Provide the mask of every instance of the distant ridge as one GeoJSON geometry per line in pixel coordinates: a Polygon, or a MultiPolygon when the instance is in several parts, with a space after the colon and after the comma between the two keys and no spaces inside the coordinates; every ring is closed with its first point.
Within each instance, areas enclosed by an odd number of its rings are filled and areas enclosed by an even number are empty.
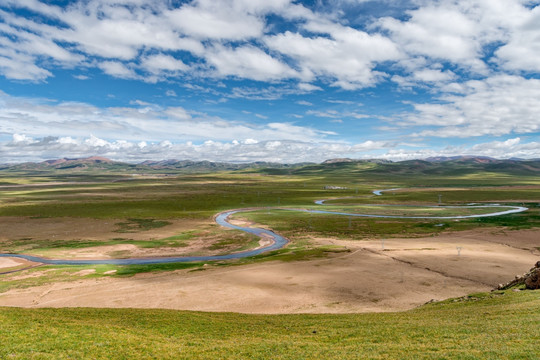
{"type": "Polygon", "coordinates": [[[115,161],[104,157],[92,156],[83,158],[70,158],[52,159],[36,163],[32,162],[0,165],[0,170],[7,171],[36,171],[40,172],[55,171],[85,171],[90,170],[116,172],[130,174],[157,173],[198,173],[222,171],[254,171],[269,174],[293,174],[297,172],[304,172],[330,170],[359,171],[359,170],[384,174],[455,174],[472,173],[476,171],[501,172],[512,174],[532,174],[536,175],[540,173],[540,159],[529,160],[519,159],[495,159],[490,157],[478,156],[430,157],[423,160],[410,160],[395,162],[383,159],[363,159],[337,158],[329,159],[321,163],[305,163],[287,164],[268,162],[234,163],[169,159],[156,161],[151,159],[137,164],[115,161]]]}
{"type": "Polygon", "coordinates": [[[457,161],[461,161],[468,162],[466,161],[481,163],[489,163],[503,161],[507,161],[505,160],[499,160],[494,158],[483,156],[459,156],[447,157],[442,156],[438,157],[429,157],[423,160],[430,162],[440,162],[457,161]]]}
{"type": "Polygon", "coordinates": [[[348,158],[336,158],[332,159],[328,159],[322,162],[322,164],[326,164],[341,163],[348,162],[348,163],[352,162],[356,161],[355,160],[348,158]]]}
{"type": "Polygon", "coordinates": [[[33,162],[29,162],[17,164],[7,164],[2,167],[2,169],[20,170],[29,170],[44,171],[53,169],[57,169],[61,170],[66,169],[86,169],[90,168],[103,169],[108,169],[113,168],[122,164],[129,166],[128,164],[117,162],[107,158],[98,156],[90,156],[92,157],[76,158],[64,158],[47,160],[37,163],[33,162]]]}
{"type": "Polygon", "coordinates": [[[340,158],[332,158],[334,159],[329,159],[322,162],[321,164],[324,165],[328,164],[349,163],[390,163],[393,161],[382,159],[360,159],[340,158]]]}
{"type": "Polygon", "coordinates": [[[39,162],[29,162],[17,164],[8,164],[0,165],[0,170],[41,171],[60,170],[74,170],[74,171],[95,169],[102,170],[138,173],[162,171],[181,172],[202,172],[225,171],[234,171],[248,169],[259,169],[263,168],[282,169],[287,169],[299,167],[313,163],[284,164],[267,162],[235,163],[203,161],[180,160],[172,159],[155,161],[153,160],[147,160],[137,164],[121,162],[98,156],[93,156],[82,158],[68,158],[52,159],[39,162]]]}
{"type": "Polygon", "coordinates": [[[148,160],[138,164],[140,166],[144,166],[156,169],[192,169],[225,170],[239,170],[249,168],[287,168],[292,166],[296,167],[305,165],[309,163],[287,164],[267,162],[235,163],[203,161],[180,160],[169,159],[168,160],[154,161],[148,160]]]}
{"type": "Polygon", "coordinates": [[[66,158],[50,160],[43,161],[42,163],[45,164],[52,166],[63,164],[80,163],[82,164],[87,163],[89,164],[94,163],[111,163],[115,162],[105,157],[93,156],[92,157],[80,158],[66,158]]]}
{"type": "Polygon", "coordinates": [[[408,160],[395,163],[384,164],[370,171],[392,174],[427,174],[456,175],[476,172],[480,171],[498,173],[504,173],[518,175],[536,175],[540,173],[540,160],[526,160],[496,159],[488,157],[478,156],[458,156],[454,157],[434,157],[423,160],[408,160]]]}

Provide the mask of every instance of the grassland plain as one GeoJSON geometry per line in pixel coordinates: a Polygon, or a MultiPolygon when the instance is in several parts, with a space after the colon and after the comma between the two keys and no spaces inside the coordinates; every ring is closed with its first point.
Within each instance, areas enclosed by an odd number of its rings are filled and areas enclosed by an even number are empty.
{"type": "MultiPolygon", "coordinates": [[[[111,226],[108,231],[92,238],[39,236],[0,237],[0,250],[54,254],[58,252],[128,244],[140,249],[173,248],[180,251],[201,233],[216,230],[207,228],[213,214],[226,209],[260,207],[264,209],[238,215],[237,220],[262,224],[288,236],[292,243],[285,249],[240,261],[209,265],[214,268],[276,260],[293,262],[323,257],[348,250],[342,246],[313,243],[312,238],[332,238],[360,242],[367,239],[411,238],[482,229],[491,231],[534,230],[540,227],[540,180],[537,173],[471,166],[430,167],[424,163],[399,165],[366,163],[345,163],[308,166],[290,169],[248,169],[232,172],[189,174],[172,171],[134,176],[127,171],[80,169],[4,172],[0,173],[0,218],[22,218],[27,225],[34,221],[52,224],[71,218],[111,226]],[[351,219],[331,215],[298,213],[276,209],[280,207],[313,207],[313,200],[351,197],[352,199],[328,203],[335,208],[349,208],[352,203],[367,205],[379,213],[405,211],[408,205],[458,204],[496,202],[503,204],[526,204],[530,211],[501,217],[449,221],[431,220],[351,219]],[[372,189],[399,188],[382,196],[373,196],[372,189]],[[386,204],[402,204],[402,209],[386,209],[386,204]]],[[[239,358],[261,359],[272,358],[297,359],[317,358],[538,359],[538,330],[540,297],[538,292],[515,292],[511,291],[479,294],[460,299],[431,304],[403,313],[322,315],[256,315],[124,309],[34,309],[0,308],[0,358],[239,358]]],[[[17,277],[0,274],[0,291],[58,282],[77,281],[83,272],[86,279],[123,278],[146,272],[167,272],[180,269],[203,271],[208,264],[194,263],[122,267],[118,266],[40,267],[19,272],[17,277]]],[[[209,244],[200,251],[232,251],[257,246],[253,239],[218,230],[207,237],[209,244]]],[[[112,252],[109,256],[128,257],[130,252],[112,252]]],[[[416,213],[435,211],[428,208],[416,208],[416,213]]]]}
{"type": "Polygon", "coordinates": [[[34,309],[0,308],[0,358],[11,359],[132,359],[346,359],[538,359],[538,324],[540,320],[540,293],[536,291],[510,292],[483,293],[426,305],[408,312],[375,314],[311,315],[246,315],[230,313],[207,313],[158,310],[67,308],[61,309],[34,309]]]}
{"type": "MultiPolygon", "coordinates": [[[[186,253],[198,255],[221,249],[225,252],[256,247],[258,242],[243,235],[208,227],[203,222],[210,222],[213,214],[227,209],[257,207],[293,207],[316,208],[312,202],[319,199],[348,198],[327,201],[329,209],[363,212],[366,207],[370,213],[387,214],[426,214],[466,215],[483,210],[413,207],[409,205],[452,205],[493,201],[516,204],[528,203],[529,212],[499,217],[453,221],[400,219],[361,219],[319,214],[309,214],[271,209],[241,215],[244,219],[269,226],[293,240],[325,236],[354,239],[393,237],[413,237],[486,227],[504,227],[512,230],[540,227],[540,181],[534,173],[516,175],[506,169],[502,171],[482,171],[475,167],[453,166],[436,171],[419,172],[424,164],[403,165],[363,163],[313,165],[290,169],[245,169],[240,171],[194,174],[185,174],[169,170],[142,176],[114,170],[76,169],[2,172],[0,181],[11,185],[0,188],[0,218],[14,217],[23,219],[24,227],[41,222],[54,228],[62,221],[82,224],[71,219],[79,219],[101,223],[93,225],[99,228],[115,225],[111,232],[92,237],[79,234],[64,237],[44,231],[44,226],[36,226],[34,233],[0,237],[0,251],[66,257],[75,255],[74,249],[80,249],[118,246],[104,255],[115,257],[144,256],[139,249],[154,249],[152,254],[186,253]],[[372,189],[398,188],[382,196],[373,196],[372,189]],[[197,238],[206,238],[206,245],[193,248],[188,245],[197,238]],[[194,226],[190,229],[185,226],[167,226],[173,220],[194,226]],[[383,206],[389,204],[403,204],[402,208],[383,206]],[[157,230],[164,230],[159,236],[154,236],[157,230]],[[134,245],[127,251],[125,244],[134,245]],[[355,209],[352,204],[363,205],[355,209]]],[[[309,243],[297,241],[304,244],[303,248],[293,247],[269,255],[283,255],[287,258],[301,258],[328,253],[313,248],[309,243]],[[287,255],[294,248],[294,255],[287,255]]],[[[147,266],[139,270],[153,271],[161,267],[147,266]]]]}

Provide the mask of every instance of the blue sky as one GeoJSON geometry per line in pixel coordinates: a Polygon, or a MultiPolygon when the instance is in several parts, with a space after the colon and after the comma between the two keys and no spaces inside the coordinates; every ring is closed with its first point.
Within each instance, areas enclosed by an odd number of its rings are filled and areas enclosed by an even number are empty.
{"type": "Polygon", "coordinates": [[[90,0],[78,1],[0,0],[0,162],[36,161],[60,157],[105,156],[116,160],[136,162],[148,159],[184,159],[241,162],[257,161],[300,162],[342,157],[402,160],[435,156],[478,155],[500,158],[540,158],[540,1],[520,0],[476,0],[402,1],[330,0],[326,1],[258,0],[187,1],[165,0],[90,0]]]}

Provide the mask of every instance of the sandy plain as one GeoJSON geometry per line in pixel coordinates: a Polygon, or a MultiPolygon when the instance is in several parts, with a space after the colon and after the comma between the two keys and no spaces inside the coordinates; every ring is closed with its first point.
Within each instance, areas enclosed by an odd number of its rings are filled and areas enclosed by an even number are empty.
{"type": "MultiPolygon", "coordinates": [[[[146,273],[127,278],[112,277],[85,279],[90,272],[86,271],[74,276],[72,281],[55,283],[31,288],[10,290],[0,295],[0,306],[45,307],[75,307],[160,308],[205,311],[228,311],[244,313],[338,313],[399,311],[414,308],[433,299],[440,300],[493,289],[500,283],[512,280],[515,275],[525,273],[540,257],[540,230],[503,231],[501,228],[444,234],[434,237],[378,240],[351,241],[332,239],[312,239],[314,243],[346,246],[351,252],[330,255],[326,258],[292,262],[277,261],[224,268],[208,266],[198,271],[182,270],[164,273],[146,273]]],[[[23,274],[2,275],[5,279],[23,274]]]]}

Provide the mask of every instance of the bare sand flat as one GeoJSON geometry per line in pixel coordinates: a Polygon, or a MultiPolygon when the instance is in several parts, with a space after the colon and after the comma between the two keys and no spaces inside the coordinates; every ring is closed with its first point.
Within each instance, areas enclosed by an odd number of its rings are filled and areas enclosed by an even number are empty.
{"type": "MultiPolygon", "coordinates": [[[[64,249],[58,250],[56,249],[39,252],[49,258],[60,259],[74,259],[78,260],[85,259],[98,259],[150,257],[187,256],[194,254],[201,253],[209,256],[222,254],[226,250],[222,247],[215,249],[209,249],[214,242],[207,238],[191,239],[186,246],[180,247],[170,247],[144,248],[131,244],[122,244],[98,246],[78,249],[64,249]]],[[[259,241],[259,246],[252,248],[254,249],[272,244],[273,240],[265,235],[259,241]]],[[[234,243],[231,248],[234,250],[234,243]]]]}
{"type": "Polygon", "coordinates": [[[488,291],[499,284],[513,279],[514,275],[527,271],[540,257],[538,240],[529,247],[525,246],[535,237],[540,240],[540,230],[499,233],[473,232],[449,234],[437,237],[386,240],[383,247],[381,241],[343,241],[332,239],[313,239],[317,242],[345,245],[351,249],[350,253],[335,255],[330,258],[287,263],[276,262],[224,268],[209,267],[203,271],[177,271],[169,273],[142,274],[129,278],[84,279],[84,274],[79,274],[78,280],[24,289],[11,290],[0,295],[0,306],[47,307],[112,307],[157,308],[210,311],[230,311],[244,313],[332,313],[396,311],[414,308],[432,299],[440,300],[480,291],[488,291]]]}
{"type": "Polygon", "coordinates": [[[15,267],[17,267],[26,263],[26,261],[21,259],[16,258],[2,257],[0,259],[0,269],[10,268],[15,267]]]}
{"type": "MultiPolygon", "coordinates": [[[[13,257],[0,257],[0,276],[1,276],[9,276],[5,274],[14,274],[20,270],[35,267],[42,264],[32,262],[27,260],[13,257]]],[[[0,277],[0,281],[3,279],[0,277]]]]}

